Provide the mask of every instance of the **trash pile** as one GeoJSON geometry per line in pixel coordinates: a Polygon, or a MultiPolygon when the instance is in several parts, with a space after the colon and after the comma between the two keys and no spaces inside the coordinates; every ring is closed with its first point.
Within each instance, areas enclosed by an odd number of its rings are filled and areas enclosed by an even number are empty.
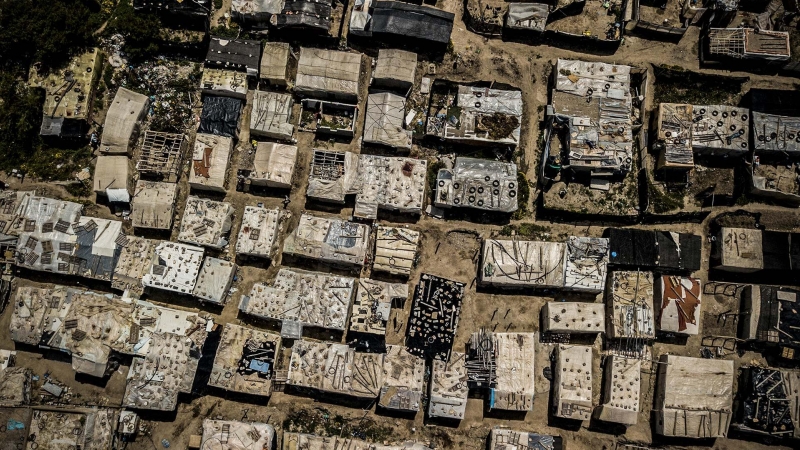
{"type": "Polygon", "coordinates": [[[192,111],[192,107],[198,99],[197,94],[197,87],[201,73],[190,65],[180,65],[160,57],[158,60],[145,63],[139,66],[128,66],[121,74],[120,86],[150,96],[150,107],[147,114],[147,120],[150,121],[149,129],[156,131],[173,132],[181,133],[194,126],[194,115],[192,111]]]}

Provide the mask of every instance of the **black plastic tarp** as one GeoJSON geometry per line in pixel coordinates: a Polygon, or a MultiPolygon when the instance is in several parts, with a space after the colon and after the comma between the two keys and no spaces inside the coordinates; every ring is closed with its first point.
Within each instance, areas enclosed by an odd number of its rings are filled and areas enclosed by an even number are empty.
{"type": "Polygon", "coordinates": [[[200,124],[198,132],[217,135],[227,137],[237,137],[238,131],[238,123],[242,106],[241,100],[229,97],[211,96],[206,96],[203,102],[203,107],[200,124]]]}
{"type": "Polygon", "coordinates": [[[395,1],[377,1],[372,14],[372,21],[371,30],[373,34],[378,35],[382,34],[387,35],[400,36],[442,44],[448,44],[453,26],[454,14],[445,11],[430,7],[395,1]]]}
{"type": "Polygon", "coordinates": [[[762,236],[762,248],[764,269],[769,270],[791,270],[790,248],[789,233],[770,231],[763,231],[762,236]]]}
{"type": "Polygon", "coordinates": [[[613,265],[635,267],[648,267],[655,266],[657,258],[657,251],[655,245],[655,238],[652,231],[629,229],[610,229],[606,231],[606,235],[609,239],[610,258],[609,263],[613,265]]]}
{"type": "Polygon", "coordinates": [[[261,42],[253,40],[233,39],[212,36],[209,43],[209,49],[206,58],[206,65],[241,70],[248,68],[258,68],[261,54],[261,42]]]}
{"type": "Polygon", "coordinates": [[[656,238],[658,259],[656,265],[663,270],[690,271],[700,270],[702,242],[701,238],[695,235],[684,233],[673,233],[662,231],[654,232],[656,238]]]}
{"type": "Polygon", "coordinates": [[[610,257],[609,264],[619,267],[650,269],[664,271],[673,271],[686,272],[699,270],[701,262],[702,239],[698,236],[685,233],[673,233],[662,231],[639,230],[633,229],[607,229],[605,235],[609,240],[610,257]]]}
{"type": "Polygon", "coordinates": [[[310,1],[286,1],[283,8],[282,12],[274,18],[275,21],[273,25],[277,28],[301,27],[316,28],[324,31],[328,31],[330,27],[330,21],[332,10],[331,3],[323,1],[318,2],[310,1]]]}

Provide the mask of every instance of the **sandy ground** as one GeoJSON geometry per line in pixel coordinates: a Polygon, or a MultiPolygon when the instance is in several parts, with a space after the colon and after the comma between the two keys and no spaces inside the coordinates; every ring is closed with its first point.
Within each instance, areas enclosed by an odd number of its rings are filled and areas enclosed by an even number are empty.
{"type": "MultiPolygon", "coordinates": [[[[132,450],[161,448],[161,439],[169,439],[172,448],[186,448],[190,435],[199,433],[204,417],[269,422],[279,429],[288,414],[299,409],[323,408],[354,422],[365,417],[394,430],[389,440],[415,439],[436,444],[441,448],[483,449],[490,428],[497,426],[561,435],[568,449],[615,449],[627,442],[643,445],[676,446],[683,448],[753,449],[780,448],[755,442],[730,439],[694,442],[667,440],[653,435],[649,421],[654,384],[653,367],[643,366],[640,424],[625,429],[592,422],[567,424],[549,417],[549,384],[541,370],[549,365],[550,345],[539,345],[535,362],[537,374],[534,410],[521,417],[486,411],[484,399],[470,398],[466,418],[456,427],[427,424],[421,411],[413,418],[376,414],[374,406],[366,409],[343,407],[317,398],[274,393],[268,401],[255,399],[244,402],[216,392],[200,396],[183,396],[175,413],[147,413],[143,415],[147,431],[127,446],[132,450]]],[[[520,166],[535,181],[534,163],[537,153],[539,107],[547,102],[547,82],[553,62],[559,57],[630,64],[652,69],[652,64],[671,64],[698,71],[697,29],[691,29],[678,45],[627,37],[615,55],[588,55],[571,50],[486,39],[466,31],[461,16],[462,3],[457,0],[440,0],[438,6],[456,13],[457,18],[452,37],[458,63],[450,56],[436,66],[436,76],[465,81],[486,80],[512,84],[522,89],[527,119],[523,126],[520,166]]],[[[421,257],[409,280],[413,288],[423,271],[468,283],[455,348],[463,348],[470,334],[482,327],[499,331],[539,331],[539,311],[544,302],[564,299],[562,295],[534,295],[478,289],[475,284],[478,236],[487,237],[499,232],[502,224],[478,224],[460,220],[442,221],[426,217],[402,225],[422,232],[421,257]]],[[[71,404],[120,406],[127,370],[125,363],[107,380],[99,381],[76,376],[65,356],[18,346],[19,364],[32,368],[37,375],[48,374],[70,387],[71,404]]],[[[312,133],[297,133],[299,151],[298,168],[289,197],[292,216],[287,229],[293,229],[304,211],[320,211],[346,218],[352,214],[352,203],[340,208],[306,204],[305,193],[312,147],[359,151],[358,138],[350,142],[317,141],[312,133]]],[[[167,295],[144,295],[149,299],[176,307],[200,310],[222,323],[243,323],[237,309],[240,296],[247,293],[254,282],[272,280],[282,259],[278,257],[274,262],[243,262],[234,293],[223,309],[204,308],[190,300],[167,295]]],[[[258,195],[235,191],[237,162],[251,149],[248,128],[250,110],[244,109],[240,141],[231,159],[225,200],[233,204],[237,211],[230,246],[220,254],[231,259],[244,205],[262,203],[269,207],[282,207],[284,191],[258,195]]],[[[762,212],[762,224],[796,228],[800,215],[797,210],[752,204],[734,208],[762,212]]],[[[587,221],[567,224],[538,221],[556,235],[572,234],[598,236],[608,224],[587,221]]],[[[700,337],[692,337],[684,344],[656,343],[651,351],[655,357],[668,352],[699,357],[700,337]]],[[[404,309],[393,309],[387,333],[387,343],[402,343],[411,301],[404,309]]],[[[48,277],[28,272],[16,280],[20,285],[42,282],[83,285],[108,291],[104,286],[77,279],[48,277]]],[[[714,323],[715,316],[732,308],[729,297],[710,296],[703,304],[705,323],[714,323]]],[[[792,88],[796,80],[740,73],[734,74],[751,77],[746,87],[792,88]]],[[[678,223],[640,226],[645,228],[702,233],[718,210],[701,224],[678,223]]],[[[12,188],[45,190],[46,195],[67,196],[61,187],[11,180],[12,188]]],[[[600,339],[595,346],[594,379],[594,401],[600,402],[600,339]]],[[[764,362],[757,353],[724,356],[735,360],[738,365],[764,362]]],[[[179,222],[188,187],[183,175],[175,222],[179,222]]],[[[111,216],[106,207],[88,206],[88,215],[111,216]]],[[[0,348],[16,348],[6,333],[0,333],[0,348]]],[[[8,330],[10,307],[0,317],[0,329],[8,330]]],[[[416,154],[429,154],[432,149],[414,148],[416,154]]],[[[709,244],[705,243],[703,262],[708,262],[709,244]]],[[[369,65],[364,63],[363,80],[368,79],[369,65]]],[[[695,275],[706,282],[706,270],[695,275]]],[[[363,116],[357,125],[357,137],[363,125],[363,116]]],[[[535,213],[523,221],[535,221],[535,213]]],[[[362,104],[367,90],[363,85],[362,104]]],[[[361,276],[370,275],[367,267],[361,276]]]]}

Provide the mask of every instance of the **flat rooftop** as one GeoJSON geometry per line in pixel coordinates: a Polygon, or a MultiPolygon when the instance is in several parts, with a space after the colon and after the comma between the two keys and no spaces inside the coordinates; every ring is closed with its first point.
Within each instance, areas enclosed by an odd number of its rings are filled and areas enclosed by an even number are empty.
{"type": "Polygon", "coordinates": [[[407,352],[403,346],[389,345],[386,349],[383,365],[383,382],[378,403],[380,407],[392,410],[405,411],[419,411],[424,391],[424,380],[425,364],[424,360],[407,352]]]}
{"type": "Polygon", "coordinates": [[[557,302],[553,301],[545,304],[541,311],[543,324],[545,332],[564,333],[604,333],[606,328],[605,321],[605,305],[601,303],[571,302],[557,302]]]}
{"type": "Polygon", "coordinates": [[[558,345],[557,352],[553,388],[554,415],[558,417],[583,421],[589,419],[593,409],[592,385],[592,347],[579,345],[558,345]]]}
{"type": "Polygon", "coordinates": [[[599,416],[600,420],[628,425],[635,425],[638,421],[638,415],[640,407],[641,366],[642,360],[631,358],[626,358],[616,355],[608,355],[605,364],[605,390],[604,402],[600,407],[599,416]]]}
{"type": "Polygon", "coordinates": [[[219,450],[261,450],[273,448],[275,439],[275,430],[271,425],[262,423],[255,423],[225,420],[204,419],[202,427],[202,435],[200,449],[207,450],[213,448],[219,450]]]}
{"type": "Polygon", "coordinates": [[[31,72],[28,86],[41,88],[45,90],[45,99],[43,107],[43,114],[48,117],[88,120],[92,117],[93,106],[89,102],[93,97],[93,83],[102,61],[102,53],[98,48],[93,48],[88,51],[71,59],[67,67],[49,74],[39,74],[35,67],[31,72]]]}
{"type": "Polygon", "coordinates": [[[155,248],[152,264],[142,278],[142,284],[147,287],[165,290],[189,295],[193,292],[202,263],[205,250],[199,247],[168,241],[162,241],[155,248]]]}
{"type": "Polygon", "coordinates": [[[259,142],[256,148],[256,152],[253,161],[253,168],[248,177],[251,184],[286,189],[291,188],[297,159],[298,148],[292,145],[269,142],[259,142]]]}
{"type": "Polygon", "coordinates": [[[655,314],[653,305],[655,280],[652,272],[630,271],[613,271],[611,277],[611,284],[608,291],[608,297],[606,301],[609,305],[609,309],[607,325],[609,338],[644,339],[653,339],[655,335],[655,314]]]}
{"type": "Polygon", "coordinates": [[[515,240],[484,239],[481,256],[482,264],[479,274],[480,283],[489,285],[505,287],[562,288],[564,281],[564,258],[566,247],[565,243],[515,240]]]}
{"type": "Polygon", "coordinates": [[[358,173],[360,189],[356,197],[354,216],[366,219],[377,219],[378,210],[381,209],[419,215],[422,211],[426,185],[427,161],[413,158],[376,156],[372,155],[360,155],[358,173]]]}
{"type": "Polygon", "coordinates": [[[411,313],[408,324],[405,342],[406,346],[411,353],[421,357],[442,360],[451,359],[450,354],[456,333],[466,284],[423,273],[415,290],[411,313]]]}
{"type": "Polygon", "coordinates": [[[198,133],[195,140],[189,174],[189,184],[192,189],[225,192],[225,184],[226,174],[231,154],[233,150],[233,140],[229,137],[198,133]]]}
{"type": "Polygon", "coordinates": [[[119,257],[114,268],[111,287],[118,290],[125,291],[127,290],[135,294],[140,295],[143,293],[144,287],[142,280],[144,276],[152,266],[155,255],[155,248],[158,242],[153,240],[132,236],[126,236],[125,242],[121,247],[119,257]]]}
{"type": "Polygon", "coordinates": [[[570,236],[567,243],[564,273],[565,277],[564,287],[569,290],[591,293],[598,293],[604,291],[609,259],[609,240],[605,238],[582,237],[570,236]]]}
{"type": "Polygon", "coordinates": [[[350,331],[384,336],[386,332],[386,327],[393,303],[404,304],[409,294],[408,283],[390,283],[364,278],[359,278],[357,291],[350,314],[350,331]]]}
{"type": "Polygon", "coordinates": [[[373,270],[398,275],[409,276],[415,263],[420,236],[419,231],[411,230],[406,228],[379,226],[377,230],[375,252],[373,263],[373,270]]]}
{"type": "Polygon", "coordinates": [[[192,196],[188,196],[185,209],[181,222],[178,240],[190,244],[205,246],[216,249],[222,249],[228,245],[228,239],[235,212],[233,205],[229,203],[210,200],[192,196]]]}
{"type": "Polygon", "coordinates": [[[466,412],[467,400],[469,389],[467,381],[468,377],[466,365],[466,354],[458,352],[452,352],[449,359],[445,361],[437,359],[433,360],[429,388],[428,417],[455,420],[462,420],[466,412]]]}
{"type": "Polygon", "coordinates": [[[510,213],[516,211],[518,207],[517,197],[518,187],[517,166],[512,162],[508,162],[462,157],[457,157],[453,169],[442,169],[438,172],[435,190],[434,205],[442,208],[459,207],[467,207],[491,211],[510,213]]]}
{"type": "Polygon", "coordinates": [[[235,275],[237,271],[237,266],[232,262],[227,260],[211,257],[205,257],[203,264],[198,274],[192,295],[199,299],[199,300],[219,305],[224,305],[228,297],[231,286],[235,275]]]}
{"type": "Polygon", "coordinates": [[[345,331],[347,318],[355,288],[355,282],[353,278],[286,268],[281,268],[272,284],[255,283],[248,297],[243,295],[239,307],[239,311],[259,317],[276,320],[299,322],[307,326],[345,331]]]}
{"type": "Polygon", "coordinates": [[[260,396],[271,396],[275,372],[276,358],[281,349],[281,336],[246,327],[232,324],[226,324],[223,329],[208,384],[229,391],[260,396]]]}
{"type": "Polygon", "coordinates": [[[280,210],[254,206],[246,206],[244,212],[236,244],[236,254],[268,258],[272,258],[277,249],[273,247],[277,244],[278,233],[286,216],[280,210]]]}
{"type": "Polygon", "coordinates": [[[118,412],[113,409],[90,408],[80,411],[53,411],[42,409],[33,409],[29,426],[29,430],[37,430],[28,440],[27,449],[39,448],[48,449],[78,448],[88,450],[104,450],[111,449],[118,419],[118,412]]]}
{"type": "Polygon", "coordinates": [[[175,203],[177,192],[177,184],[173,183],[138,180],[135,189],[131,205],[131,219],[134,227],[167,230],[172,228],[175,203]]]}
{"type": "Polygon", "coordinates": [[[359,191],[353,188],[358,178],[359,155],[352,152],[344,152],[313,149],[312,161],[306,197],[323,201],[344,203],[346,195],[354,194],[359,191]]]}
{"type": "Polygon", "coordinates": [[[283,253],[313,259],[332,264],[363,266],[369,249],[370,228],[366,225],[334,218],[328,218],[307,214],[303,214],[296,229],[284,239],[283,253]]]}
{"type": "Polygon", "coordinates": [[[699,333],[702,315],[701,310],[702,289],[700,280],[695,278],[665,275],[661,275],[656,280],[658,315],[658,326],[660,331],[690,335],[695,335],[699,333]]]}
{"type": "Polygon", "coordinates": [[[383,354],[355,352],[346,345],[298,340],[293,344],[287,384],[291,386],[314,389],[321,392],[351,396],[356,398],[371,399],[377,398],[383,385],[383,354]]]}
{"type": "Polygon", "coordinates": [[[696,438],[707,438],[726,437],[732,414],[734,375],[734,362],[730,360],[706,359],[672,355],[662,355],[658,367],[658,376],[653,408],[655,412],[655,432],[665,436],[696,438]]]}
{"type": "Polygon", "coordinates": [[[406,442],[400,445],[389,445],[378,443],[373,443],[346,437],[326,437],[310,434],[284,432],[283,437],[283,450],[304,450],[308,449],[319,450],[424,450],[431,450],[430,448],[420,443],[412,442],[406,442]]]}

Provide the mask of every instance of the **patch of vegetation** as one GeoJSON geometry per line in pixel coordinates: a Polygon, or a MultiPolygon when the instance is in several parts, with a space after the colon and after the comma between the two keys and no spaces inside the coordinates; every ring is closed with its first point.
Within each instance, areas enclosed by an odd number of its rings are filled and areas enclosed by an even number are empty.
{"type": "Polygon", "coordinates": [[[229,38],[235,38],[240,37],[241,28],[237,24],[232,22],[229,26],[221,25],[211,28],[210,33],[213,37],[214,36],[229,38]]]}
{"type": "Polygon", "coordinates": [[[731,77],[704,74],[688,71],[684,69],[677,70],[673,67],[662,65],[655,68],[656,81],[654,91],[654,100],[656,105],[663,103],[682,103],[712,105],[717,104],[737,104],[742,92],[742,86],[745,80],[731,77]]]}
{"type": "Polygon", "coordinates": [[[481,119],[481,125],[488,130],[489,139],[498,140],[506,138],[510,136],[516,128],[520,125],[517,117],[496,112],[490,116],[483,116],[481,119]]]}
{"type": "Polygon", "coordinates": [[[129,59],[133,61],[138,61],[157,54],[159,50],[158,44],[162,36],[162,24],[160,18],[154,14],[134,11],[131,0],[121,0],[116,9],[105,30],[106,35],[121,34],[125,39],[124,49],[129,59]]]}
{"type": "Polygon", "coordinates": [[[680,191],[669,192],[660,190],[648,177],[648,197],[650,208],[654,213],[659,214],[667,213],[677,211],[684,207],[684,193],[680,191]]]}
{"type": "Polygon", "coordinates": [[[544,241],[548,240],[551,234],[551,230],[550,227],[534,224],[536,223],[522,223],[518,224],[507,225],[502,228],[499,235],[506,236],[518,236],[526,239],[538,241],[544,241]]]}
{"type": "Polygon", "coordinates": [[[436,161],[428,164],[427,171],[428,189],[432,196],[436,189],[437,176],[440,169],[444,168],[444,164],[440,160],[436,160],[436,161]]]}
{"type": "Polygon", "coordinates": [[[86,184],[82,183],[72,183],[65,186],[66,191],[72,196],[77,198],[84,197],[88,197],[92,194],[92,190],[90,186],[86,184]]]}
{"type": "Polygon", "coordinates": [[[304,409],[291,411],[283,423],[283,429],[290,432],[309,433],[332,437],[353,437],[374,442],[380,442],[390,437],[392,433],[392,428],[380,425],[370,419],[365,418],[349,420],[338,414],[333,414],[325,408],[315,408],[311,410],[304,409]]]}
{"type": "Polygon", "coordinates": [[[214,0],[214,8],[218,10],[222,9],[223,5],[223,0],[214,0]]]}
{"type": "Polygon", "coordinates": [[[517,191],[518,209],[513,213],[512,218],[515,219],[521,219],[528,216],[529,212],[530,190],[530,184],[524,173],[518,171],[517,182],[517,191]]]}

